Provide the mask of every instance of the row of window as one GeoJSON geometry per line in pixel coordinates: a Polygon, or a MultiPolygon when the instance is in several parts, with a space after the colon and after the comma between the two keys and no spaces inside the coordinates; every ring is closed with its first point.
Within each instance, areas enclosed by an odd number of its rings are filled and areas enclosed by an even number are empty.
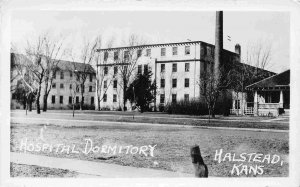
{"type": "MultiPolygon", "coordinates": [[[[54,95],[52,95],[51,102],[53,104],[57,103],[56,102],[56,96],[54,95]]],[[[63,104],[63,98],[64,98],[63,96],[59,96],[59,104],[63,104]]],[[[72,96],[69,96],[69,100],[68,100],[69,102],[67,103],[71,104],[73,103],[72,100],[73,100],[72,96]]],[[[90,104],[93,105],[94,105],[94,97],[91,97],[91,101],[90,104]]],[[[79,103],[79,96],[76,96],[75,100],[76,99],[75,103],[79,103]]],[[[82,98],[83,100],[83,104],[84,102],[84,97],[82,98]]]]}
{"type": "MultiPolygon", "coordinates": [[[[189,86],[189,82],[190,84],[189,78],[185,78],[184,83],[184,87],[188,88],[189,86]]],[[[172,79],[172,88],[176,88],[177,86],[177,79],[172,79]]],[[[165,88],[165,79],[161,79],[160,82],[160,86],[161,88],[165,88]]]]}
{"type": "MultiPolygon", "coordinates": [[[[178,47],[174,46],[176,47],[172,47],[172,55],[178,55],[178,47]]],[[[190,46],[185,46],[185,55],[190,55],[190,46]]],[[[114,60],[118,60],[119,56],[119,52],[118,51],[114,51],[114,60]]],[[[128,59],[129,57],[130,56],[129,51],[124,51],[124,59],[128,59]]],[[[109,56],[109,54],[106,50],[104,53],[104,61],[108,61],[107,60],[109,56]]],[[[166,48],[161,48],[161,56],[166,56],[166,48]]],[[[138,49],[137,52],[137,57],[141,57],[142,55],[142,49],[138,49]]],[[[150,57],[151,55],[151,49],[146,49],[146,56],[150,57]]]]}
{"type": "MultiPolygon", "coordinates": [[[[89,86],[89,92],[93,92],[93,86],[89,86]]],[[[64,89],[64,84],[62,83],[60,83],[60,89],[64,89]]],[[[53,83],[52,86],[53,89],[56,89],[56,83],[53,83]]],[[[79,92],[79,87],[77,84],[76,88],[76,92],[79,92]]],[[[72,89],[73,85],[71,83],[69,86],[69,89],[72,89]]],[[[85,88],[83,86],[83,94],[85,92],[85,88]]]]}
{"type": "MultiPolygon", "coordinates": [[[[64,73],[66,72],[60,71],[60,79],[64,79],[64,73]]],[[[93,80],[93,74],[89,74],[89,79],[91,83],[93,80]]],[[[57,72],[53,73],[53,79],[56,79],[56,73],[57,72]]],[[[71,72],[69,72],[70,77],[72,78],[73,77],[73,73],[71,72]]]]}
{"type": "MultiPolygon", "coordinates": [[[[160,103],[163,104],[165,103],[165,94],[160,94],[160,103]]],[[[176,103],[177,99],[177,94],[172,94],[172,101],[171,99],[172,103],[176,103]]],[[[184,101],[187,101],[185,102],[189,101],[189,94],[184,94],[184,101]]]]}
{"type": "MultiPolygon", "coordinates": [[[[189,72],[190,70],[190,63],[185,63],[185,72],[189,72]]],[[[172,66],[172,72],[177,72],[177,63],[173,63],[172,66]]],[[[161,72],[165,72],[165,64],[161,64],[161,72]]]]}
{"type": "MultiPolygon", "coordinates": [[[[115,94],[113,94],[113,102],[117,102],[117,95],[115,94]]],[[[107,102],[107,94],[104,94],[103,97],[103,102],[107,102]]]]}

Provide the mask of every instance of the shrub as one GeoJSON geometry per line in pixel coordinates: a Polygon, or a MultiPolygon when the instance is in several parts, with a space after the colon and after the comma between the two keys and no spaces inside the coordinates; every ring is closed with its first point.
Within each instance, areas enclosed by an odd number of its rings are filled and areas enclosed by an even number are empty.
{"type": "MultiPolygon", "coordinates": [[[[170,114],[181,114],[198,115],[204,115],[208,114],[208,110],[206,104],[197,100],[194,100],[188,101],[181,100],[175,103],[167,103],[165,107],[164,105],[164,111],[170,114]]],[[[159,106],[161,111],[162,108],[163,110],[163,106],[159,106]]]]}
{"type": "MultiPolygon", "coordinates": [[[[83,104],[82,109],[83,110],[95,110],[95,105],[83,104]]],[[[75,103],[74,108],[75,110],[79,110],[80,108],[80,103],[75,103]]],[[[73,109],[73,105],[72,104],[68,104],[68,108],[71,109],[73,109]]]]}

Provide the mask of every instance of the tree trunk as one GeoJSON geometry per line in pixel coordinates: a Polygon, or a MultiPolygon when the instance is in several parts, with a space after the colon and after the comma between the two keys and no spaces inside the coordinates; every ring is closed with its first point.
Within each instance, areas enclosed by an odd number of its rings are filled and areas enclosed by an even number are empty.
{"type": "Polygon", "coordinates": [[[98,104],[98,110],[99,112],[101,108],[100,107],[100,97],[98,97],[98,102],[97,100],[98,104]]]}
{"type": "Polygon", "coordinates": [[[43,98],[43,112],[46,112],[47,110],[47,102],[48,94],[45,94],[43,98]]]}
{"type": "Polygon", "coordinates": [[[125,80],[123,80],[123,84],[124,82],[123,87],[123,111],[126,111],[126,99],[127,101],[126,97],[127,83],[127,81],[125,80]]]}
{"type": "Polygon", "coordinates": [[[40,100],[39,102],[40,97],[40,93],[39,92],[36,99],[37,113],[38,114],[40,114],[40,100]]]}
{"type": "Polygon", "coordinates": [[[83,98],[83,93],[81,96],[80,109],[81,110],[82,110],[84,101],[83,100],[84,96],[83,98]]]}

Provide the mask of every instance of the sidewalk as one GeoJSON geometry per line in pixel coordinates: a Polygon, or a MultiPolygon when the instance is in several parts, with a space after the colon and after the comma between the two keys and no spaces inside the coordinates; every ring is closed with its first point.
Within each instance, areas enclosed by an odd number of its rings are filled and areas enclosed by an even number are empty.
{"type": "Polygon", "coordinates": [[[66,169],[77,172],[82,174],[78,176],[82,176],[87,175],[95,177],[119,177],[128,178],[139,177],[143,178],[162,177],[192,177],[195,175],[185,173],[181,173],[168,171],[151,169],[145,168],[139,168],[128,166],[123,166],[114,164],[110,164],[98,162],[79,160],[73,159],[52,157],[21,153],[11,152],[10,155],[11,156],[10,161],[18,164],[35,165],[43,167],[55,168],[62,169],[66,169]]]}

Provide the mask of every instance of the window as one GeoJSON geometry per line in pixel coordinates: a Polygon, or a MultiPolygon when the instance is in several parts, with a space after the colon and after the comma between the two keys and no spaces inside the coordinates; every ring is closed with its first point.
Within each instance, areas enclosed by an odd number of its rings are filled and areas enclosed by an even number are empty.
{"type": "Polygon", "coordinates": [[[71,91],[72,87],[72,84],[70,84],[69,88],[71,91]]]}
{"type": "Polygon", "coordinates": [[[114,60],[118,60],[118,55],[119,57],[118,51],[115,51],[114,54],[114,60]]]}
{"type": "Polygon", "coordinates": [[[91,97],[91,105],[94,105],[94,97],[91,97]]]}
{"type": "Polygon", "coordinates": [[[53,83],[52,85],[52,89],[53,87],[55,90],[56,86],[56,83],[53,83]]]}
{"type": "Polygon", "coordinates": [[[161,64],[161,72],[165,72],[165,64],[161,64]]]}
{"type": "Polygon", "coordinates": [[[142,54],[142,50],[140,49],[138,50],[137,51],[137,57],[140,57],[142,54]]]}
{"type": "Polygon", "coordinates": [[[114,80],[113,84],[113,88],[117,88],[117,80],[114,80]]]}
{"type": "Polygon", "coordinates": [[[164,88],[165,86],[165,79],[161,79],[160,86],[161,84],[161,88],[164,88]]]}
{"type": "Polygon", "coordinates": [[[103,102],[107,102],[107,94],[104,94],[103,97],[103,102]]]}
{"type": "Polygon", "coordinates": [[[160,94],[160,103],[162,103],[162,105],[165,101],[165,94],[160,94]]]}
{"type": "Polygon", "coordinates": [[[53,72],[52,77],[53,75],[53,79],[56,79],[56,72],[53,72]]]}
{"type": "Polygon", "coordinates": [[[51,98],[52,102],[50,103],[55,104],[55,95],[52,95],[52,100],[51,98]]]}
{"type": "Polygon", "coordinates": [[[124,59],[127,60],[129,59],[129,51],[124,51],[124,59]]]}
{"type": "Polygon", "coordinates": [[[115,76],[118,72],[118,67],[116,66],[114,66],[114,74],[115,76]]]}
{"type": "Polygon", "coordinates": [[[84,103],[84,97],[82,97],[82,103],[84,103]]]}
{"type": "Polygon", "coordinates": [[[190,55],[190,46],[185,46],[185,55],[190,55]]]}
{"type": "Polygon", "coordinates": [[[79,103],[79,96],[76,96],[76,103],[79,103]]]}
{"type": "Polygon", "coordinates": [[[89,74],[89,79],[91,83],[93,79],[93,75],[91,74],[89,74]]]}
{"type": "Polygon", "coordinates": [[[173,55],[177,55],[177,53],[178,47],[173,47],[172,50],[173,55]]]}
{"type": "Polygon", "coordinates": [[[184,101],[188,102],[189,100],[189,94],[184,94],[184,101]]]}
{"type": "Polygon", "coordinates": [[[146,63],[144,66],[144,74],[148,72],[148,65],[146,63]]]}
{"type": "Polygon", "coordinates": [[[177,72],[177,65],[178,64],[174,63],[172,65],[172,72],[177,72]]]}
{"type": "Polygon", "coordinates": [[[106,52],[108,51],[104,52],[104,61],[107,61],[108,57],[108,52],[106,52]]]}
{"type": "Polygon", "coordinates": [[[185,72],[189,72],[190,67],[190,63],[185,63],[185,72]]]}
{"type": "Polygon", "coordinates": [[[177,95],[176,94],[172,94],[172,103],[176,103],[176,99],[177,95]]]}
{"type": "Polygon", "coordinates": [[[166,56],[166,48],[161,48],[161,56],[166,56]]]}
{"type": "Polygon", "coordinates": [[[64,79],[64,72],[62,70],[60,74],[60,79],[64,79]]]}
{"type": "Polygon", "coordinates": [[[207,48],[206,51],[207,51],[207,55],[212,55],[212,51],[210,46],[205,47],[207,48]]]}
{"type": "Polygon", "coordinates": [[[186,88],[189,87],[189,79],[187,77],[185,80],[185,84],[184,82],[186,88]]]}
{"type": "Polygon", "coordinates": [[[142,65],[138,65],[138,74],[141,74],[142,72],[142,65]]]}
{"type": "Polygon", "coordinates": [[[73,75],[73,74],[70,70],[70,76],[72,79],[73,75]]]}
{"type": "Polygon", "coordinates": [[[93,88],[92,86],[89,86],[89,92],[92,92],[93,88]]]}
{"type": "Polygon", "coordinates": [[[60,104],[63,104],[63,96],[60,96],[60,104]]]}
{"type": "Polygon", "coordinates": [[[108,67],[106,65],[104,68],[104,75],[107,75],[108,73],[108,67]]]}
{"type": "Polygon", "coordinates": [[[115,94],[113,94],[113,102],[117,102],[117,95],[115,94]]]}
{"type": "Polygon", "coordinates": [[[107,80],[104,81],[104,86],[102,87],[107,88],[107,80]]]}
{"type": "Polygon", "coordinates": [[[60,86],[61,90],[62,89],[64,88],[64,84],[61,83],[60,86]]]}
{"type": "Polygon", "coordinates": [[[146,49],[146,56],[150,57],[151,55],[151,49],[146,49]]]}
{"type": "Polygon", "coordinates": [[[175,88],[177,87],[177,79],[172,79],[172,87],[175,88]]]}
{"type": "Polygon", "coordinates": [[[69,96],[69,104],[72,104],[72,98],[73,97],[69,96]]]}
{"type": "Polygon", "coordinates": [[[235,100],[235,109],[240,109],[240,100],[235,100]]]}

